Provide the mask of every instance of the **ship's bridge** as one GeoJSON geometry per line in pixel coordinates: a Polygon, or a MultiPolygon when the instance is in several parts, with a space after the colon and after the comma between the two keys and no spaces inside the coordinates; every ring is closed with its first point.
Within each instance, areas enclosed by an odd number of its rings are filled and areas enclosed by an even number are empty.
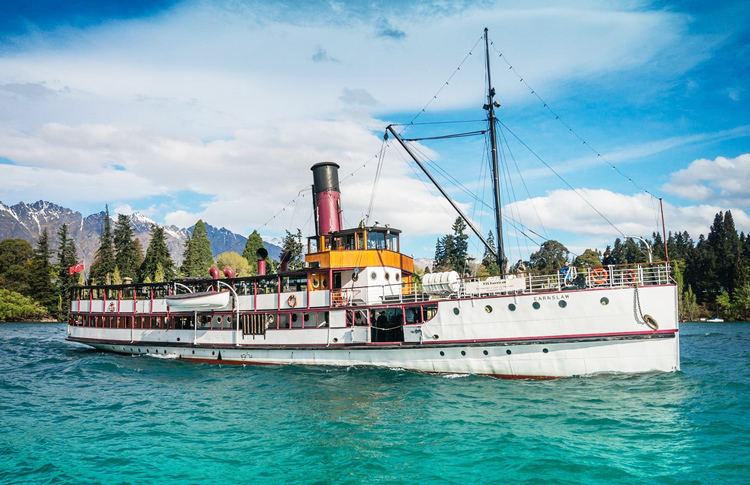
{"type": "Polygon", "coordinates": [[[400,253],[400,230],[388,227],[373,226],[340,231],[325,235],[309,237],[307,252],[305,260],[310,268],[329,269],[360,268],[376,266],[383,266],[397,268],[409,275],[413,273],[413,259],[400,253]]]}

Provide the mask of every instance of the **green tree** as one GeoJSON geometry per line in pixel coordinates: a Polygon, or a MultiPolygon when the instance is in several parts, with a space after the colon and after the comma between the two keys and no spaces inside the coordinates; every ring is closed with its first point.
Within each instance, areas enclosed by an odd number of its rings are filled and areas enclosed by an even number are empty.
{"type": "Polygon", "coordinates": [[[126,278],[136,279],[139,266],[139,258],[138,247],[129,218],[123,214],[119,214],[114,230],[113,237],[115,258],[114,263],[118,269],[121,277],[126,278]]]}
{"type": "Polygon", "coordinates": [[[303,260],[303,250],[301,230],[297,228],[297,234],[292,234],[287,229],[283,247],[284,252],[289,251],[291,256],[288,262],[288,270],[298,270],[302,268],[303,260]]]}
{"type": "Polygon", "coordinates": [[[58,301],[58,291],[54,281],[56,276],[51,260],[52,252],[50,245],[49,236],[47,230],[45,229],[37,242],[37,246],[34,251],[30,271],[28,276],[30,288],[31,297],[44,307],[51,313],[56,309],[58,301]]]}
{"type": "Polygon", "coordinates": [[[105,208],[104,225],[103,231],[99,239],[99,247],[96,252],[95,257],[89,272],[91,278],[99,282],[105,281],[108,274],[110,275],[114,271],[115,263],[115,258],[113,238],[111,230],[111,225],[108,204],[105,208]]]}
{"type": "Polygon", "coordinates": [[[0,287],[29,296],[30,292],[28,277],[30,262],[33,256],[33,248],[27,241],[20,239],[7,239],[0,242],[0,287]]]}
{"type": "Polygon", "coordinates": [[[252,276],[251,267],[247,259],[238,253],[233,251],[231,252],[226,252],[222,253],[217,256],[217,265],[220,270],[226,267],[232,268],[236,277],[252,276]]]}
{"type": "MultiPolygon", "coordinates": [[[[258,269],[257,255],[256,254],[257,250],[265,246],[261,237],[257,230],[254,230],[248,237],[246,244],[243,251],[242,255],[248,262],[250,266],[250,275],[257,275],[258,269]]],[[[267,268],[270,263],[270,257],[266,257],[267,268]]]]}
{"type": "Polygon", "coordinates": [[[586,249],[583,254],[576,257],[572,264],[576,267],[583,268],[585,267],[596,268],[601,266],[601,256],[598,250],[586,249]]]}
{"type": "Polygon", "coordinates": [[[156,224],[152,224],[151,229],[151,241],[147,249],[144,260],[139,269],[139,280],[145,282],[147,277],[151,281],[156,281],[155,276],[160,265],[163,275],[162,280],[172,280],[175,276],[175,266],[173,261],[166,246],[164,229],[156,224]]]}
{"type": "Polygon", "coordinates": [[[48,316],[47,309],[28,297],[7,289],[0,289],[0,321],[35,321],[48,316]]]}
{"type": "Polygon", "coordinates": [[[452,226],[453,233],[438,239],[436,246],[434,267],[434,271],[438,272],[443,271],[456,271],[460,274],[465,276],[469,271],[468,244],[468,237],[465,233],[466,225],[462,218],[458,217],[452,226]]]}
{"type": "Polygon", "coordinates": [[[211,243],[209,239],[207,230],[202,220],[199,220],[195,225],[191,236],[185,243],[185,249],[183,255],[183,263],[180,269],[181,275],[187,277],[205,276],[210,268],[214,263],[211,247],[211,243]]]}
{"type": "MultiPolygon", "coordinates": [[[[499,275],[501,272],[500,267],[498,266],[496,257],[487,247],[485,249],[479,270],[479,276],[492,275],[499,275]]],[[[490,229],[487,239],[487,242],[489,246],[494,248],[495,242],[493,233],[490,229]]]]}
{"type": "Polygon", "coordinates": [[[58,238],[58,250],[57,254],[58,264],[58,282],[61,301],[59,319],[63,321],[67,320],[69,312],[69,307],[70,289],[77,284],[78,274],[70,274],[70,268],[78,263],[78,256],[74,240],[69,236],[67,224],[63,224],[57,232],[58,238]]]}
{"type": "Polygon", "coordinates": [[[538,251],[530,255],[530,269],[540,271],[556,271],[564,266],[565,261],[569,261],[570,254],[567,248],[562,244],[555,240],[548,240],[543,243],[538,251]]]}

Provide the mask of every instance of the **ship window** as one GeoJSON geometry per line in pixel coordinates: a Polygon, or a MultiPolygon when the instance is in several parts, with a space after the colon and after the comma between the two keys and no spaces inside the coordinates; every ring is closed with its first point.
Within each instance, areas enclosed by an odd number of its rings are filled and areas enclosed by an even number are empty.
{"type": "Polygon", "coordinates": [[[484,308],[487,313],[491,313],[493,310],[491,306],[490,305],[486,305],[484,308]]]}
{"type": "Polygon", "coordinates": [[[405,318],[406,324],[413,324],[422,322],[422,310],[420,306],[416,306],[412,307],[405,307],[405,318]]]}
{"type": "Polygon", "coordinates": [[[390,279],[390,274],[387,272],[385,272],[385,279],[388,280],[390,279]]]}
{"type": "Polygon", "coordinates": [[[317,314],[315,313],[304,313],[303,316],[303,326],[306,328],[315,328],[317,325],[317,317],[316,319],[317,314]]]}
{"type": "Polygon", "coordinates": [[[306,275],[296,275],[294,276],[288,276],[282,277],[282,287],[284,292],[305,291],[307,290],[307,279],[306,275]]]}
{"type": "Polygon", "coordinates": [[[381,232],[370,231],[368,234],[368,239],[367,248],[370,249],[380,249],[378,250],[386,249],[385,233],[381,232]]]}
{"type": "Polygon", "coordinates": [[[353,234],[348,234],[344,237],[345,249],[348,250],[354,250],[355,248],[355,235],[353,234]]]}
{"type": "Polygon", "coordinates": [[[438,308],[437,305],[425,305],[422,307],[423,313],[424,321],[428,321],[434,317],[437,313],[438,308]]]}
{"type": "Polygon", "coordinates": [[[277,293],[278,287],[278,278],[275,276],[269,276],[258,279],[258,294],[270,294],[277,293]]]}
{"type": "Polygon", "coordinates": [[[227,315],[224,320],[224,323],[223,328],[226,329],[231,329],[232,327],[232,323],[233,319],[231,315],[227,315]]]}
{"type": "Polygon", "coordinates": [[[516,305],[512,303],[508,305],[509,310],[511,311],[515,311],[516,309],[516,305]]]}
{"type": "Polygon", "coordinates": [[[567,306],[567,302],[564,300],[560,300],[559,303],[559,305],[561,308],[565,308],[567,306]]]}
{"type": "Polygon", "coordinates": [[[308,239],[308,253],[314,253],[318,252],[318,244],[317,237],[313,238],[313,237],[309,238],[308,239]]]}
{"type": "Polygon", "coordinates": [[[539,309],[541,305],[540,304],[539,302],[533,302],[532,307],[535,309],[539,309]]]}
{"type": "Polygon", "coordinates": [[[323,278],[322,281],[322,289],[326,289],[328,286],[328,282],[326,278],[323,278]]]}
{"type": "Polygon", "coordinates": [[[370,276],[372,280],[374,280],[378,277],[377,276],[376,272],[372,272],[370,276]]]}
{"type": "Polygon", "coordinates": [[[387,249],[388,249],[395,252],[399,252],[399,239],[397,234],[393,234],[389,233],[387,235],[387,249]]]}
{"type": "Polygon", "coordinates": [[[609,303],[609,299],[606,297],[602,297],[600,301],[601,305],[607,305],[609,303]]]}
{"type": "Polygon", "coordinates": [[[395,275],[395,280],[398,281],[400,280],[400,275],[401,274],[397,273],[395,275]]]}
{"type": "Polygon", "coordinates": [[[358,232],[360,233],[356,233],[356,249],[361,250],[365,249],[364,238],[364,233],[358,232]]]}
{"type": "Polygon", "coordinates": [[[320,282],[317,276],[313,276],[312,279],[312,286],[314,289],[318,289],[320,285],[320,282]]]}

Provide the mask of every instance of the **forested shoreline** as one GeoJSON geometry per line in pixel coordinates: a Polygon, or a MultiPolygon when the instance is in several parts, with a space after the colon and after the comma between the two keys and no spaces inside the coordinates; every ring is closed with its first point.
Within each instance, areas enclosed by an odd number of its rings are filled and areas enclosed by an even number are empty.
{"type": "MultiPolygon", "coordinates": [[[[717,213],[707,235],[701,234],[696,242],[687,232],[668,232],[666,249],[661,233],[653,233],[651,239],[644,241],[632,239],[617,239],[603,250],[587,249],[580,255],[574,255],[560,242],[551,239],[541,244],[539,251],[533,252],[524,264],[529,271],[559,270],[567,260],[576,268],[595,268],[601,266],[603,253],[609,252],[619,264],[644,263],[650,261],[646,241],[651,248],[654,261],[666,261],[668,251],[669,260],[674,263],[674,277],[678,284],[679,298],[679,315],[681,320],[695,320],[719,316],[728,321],[750,321],[750,234],[737,233],[731,211],[717,213]]],[[[468,237],[465,232],[466,224],[458,217],[452,227],[453,233],[438,239],[436,246],[435,261],[432,271],[443,271],[454,270],[463,275],[472,273],[472,267],[479,277],[498,273],[498,266],[492,254],[487,251],[479,264],[473,264],[468,254],[468,237]]],[[[487,238],[489,245],[494,244],[494,237],[491,231],[487,238]]]]}
{"type": "MultiPolygon", "coordinates": [[[[0,321],[33,321],[68,320],[68,293],[72,286],[83,284],[112,284],[161,282],[177,277],[205,277],[210,266],[231,267],[237,277],[257,274],[256,252],[264,243],[256,230],[248,238],[243,253],[226,252],[213,259],[205,224],[199,219],[185,245],[182,265],[175,265],[166,247],[164,229],[156,224],[151,227],[151,241],[145,253],[126,216],[120,214],[112,229],[107,208],[98,250],[85,280],[83,271],[74,272],[80,259],[65,223],[58,231],[53,241],[45,230],[34,247],[22,239],[0,240],[0,321]]],[[[648,241],[655,261],[665,261],[667,251],[675,269],[674,275],[679,287],[680,319],[689,320],[719,316],[729,321],[750,321],[750,235],[737,232],[731,211],[717,213],[707,235],[700,235],[696,243],[687,232],[668,233],[666,249],[661,235],[655,232],[648,241]]],[[[648,253],[645,241],[617,239],[603,250],[587,249],[580,255],[573,255],[560,241],[548,240],[524,262],[528,271],[560,269],[567,260],[580,269],[601,266],[602,253],[608,250],[619,264],[648,262],[648,253]]],[[[438,239],[432,271],[456,270],[461,274],[491,275],[500,273],[497,264],[488,251],[477,265],[469,255],[465,223],[459,217],[452,227],[453,233],[438,239]]],[[[301,232],[287,233],[283,248],[292,254],[289,269],[300,269],[302,258],[301,232]]],[[[274,271],[277,261],[267,260],[269,270],[274,271]]],[[[493,245],[495,239],[490,231],[488,242],[493,245]]]]}

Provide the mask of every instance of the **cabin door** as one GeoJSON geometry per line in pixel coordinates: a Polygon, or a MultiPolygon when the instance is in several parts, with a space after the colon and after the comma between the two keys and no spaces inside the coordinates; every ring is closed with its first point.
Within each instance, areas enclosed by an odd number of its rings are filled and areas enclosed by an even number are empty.
{"type": "Polygon", "coordinates": [[[404,342],[404,317],[402,308],[386,308],[382,309],[370,310],[371,330],[371,342],[404,342]]]}
{"type": "Polygon", "coordinates": [[[342,277],[341,272],[333,272],[333,276],[332,287],[333,290],[340,290],[342,287],[342,277]]]}

